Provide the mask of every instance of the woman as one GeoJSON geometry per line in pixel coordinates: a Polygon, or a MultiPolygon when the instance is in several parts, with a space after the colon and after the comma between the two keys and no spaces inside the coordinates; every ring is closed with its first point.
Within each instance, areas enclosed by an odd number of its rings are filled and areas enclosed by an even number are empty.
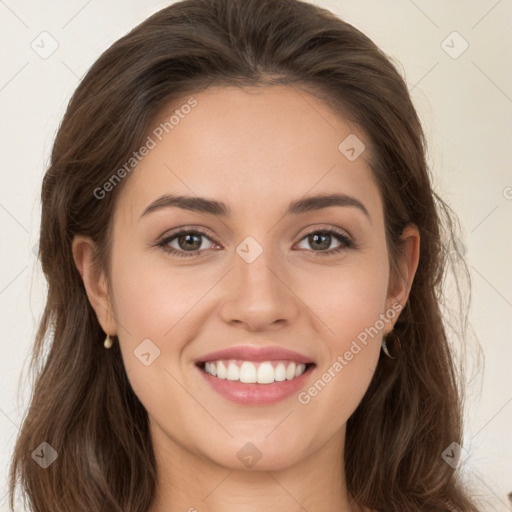
{"type": "Polygon", "coordinates": [[[445,244],[453,232],[450,210],[431,188],[422,129],[405,84],[389,60],[365,35],[325,10],[297,0],[186,0],[159,11],[109,48],[91,68],[73,96],[58,133],[43,185],[40,257],[49,286],[46,307],[35,344],[34,363],[42,361],[29,410],[16,446],[11,471],[11,506],[18,477],[31,510],[122,511],[157,512],[187,510],[429,511],[478,510],[458,478],[456,459],[461,440],[461,397],[440,309],[440,289],[449,253],[445,244]]]}

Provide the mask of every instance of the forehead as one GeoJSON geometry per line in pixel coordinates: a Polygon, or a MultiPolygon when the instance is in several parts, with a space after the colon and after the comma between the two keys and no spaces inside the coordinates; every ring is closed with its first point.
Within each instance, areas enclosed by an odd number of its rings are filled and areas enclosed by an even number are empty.
{"type": "Polygon", "coordinates": [[[162,111],[148,133],[151,148],[135,167],[121,196],[120,207],[129,217],[140,216],[147,204],[163,194],[170,193],[205,196],[215,198],[230,205],[232,210],[240,214],[279,208],[305,195],[338,192],[354,196],[365,203],[372,216],[379,216],[382,205],[369,163],[369,150],[370,142],[360,129],[339,116],[323,102],[298,87],[274,86],[262,88],[213,87],[174,102],[162,111]],[[358,153],[363,150],[355,160],[353,148],[358,153]]]}

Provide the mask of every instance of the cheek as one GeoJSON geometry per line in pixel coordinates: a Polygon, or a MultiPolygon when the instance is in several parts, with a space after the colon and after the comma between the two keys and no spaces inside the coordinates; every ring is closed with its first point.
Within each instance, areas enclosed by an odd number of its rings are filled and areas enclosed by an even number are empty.
{"type": "Polygon", "coordinates": [[[179,410],[185,410],[194,405],[177,381],[182,381],[181,354],[190,339],[195,337],[194,320],[199,311],[198,302],[211,287],[209,279],[198,279],[191,266],[188,270],[172,268],[164,262],[156,265],[149,258],[119,250],[114,260],[112,275],[113,293],[115,300],[115,312],[123,361],[132,388],[150,415],[155,418],[173,418],[174,427],[184,422],[185,415],[173,416],[169,406],[169,399],[171,395],[175,407],[182,406],[179,410]]]}
{"type": "MultiPolygon", "coordinates": [[[[359,274],[356,270],[347,274],[346,279],[333,286],[324,300],[324,307],[317,310],[321,320],[323,334],[321,341],[326,349],[315,371],[315,379],[296,396],[303,418],[321,418],[322,428],[331,435],[347,421],[363,398],[373,377],[380,355],[383,323],[382,316],[384,312],[386,284],[378,274],[359,274]]],[[[317,302],[321,299],[313,297],[317,302]]]]}
{"type": "Polygon", "coordinates": [[[114,284],[115,310],[116,318],[132,336],[154,337],[160,340],[164,339],[178,321],[190,312],[211,286],[208,280],[198,278],[198,273],[191,268],[171,268],[171,264],[166,265],[164,257],[161,263],[155,264],[148,257],[133,255],[119,257],[111,277],[114,284]]]}
{"type": "Polygon", "coordinates": [[[371,382],[378,362],[379,352],[377,345],[363,347],[361,343],[359,348],[353,352],[349,361],[344,352],[317,371],[316,378],[311,381],[309,386],[300,391],[297,397],[297,417],[301,417],[307,422],[318,424],[315,428],[319,430],[318,435],[330,438],[341,426],[345,424],[361,402],[371,382]]]}
{"type": "Polygon", "coordinates": [[[342,351],[348,341],[355,337],[366,328],[373,326],[385,309],[388,283],[388,270],[387,263],[377,255],[361,255],[346,261],[335,267],[320,266],[307,274],[301,272],[295,283],[294,288],[307,306],[319,319],[319,324],[323,325],[322,332],[331,341],[330,346],[342,351]]]}
{"type": "MultiPolygon", "coordinates": [[[[327,350],[316,371],[316,380],[297,397],[304,414],[310,417],[323,417],[328,431],[333,431],[347,420],[361,401],[370,383],[379,359],[383,327],[390,321],[385,315],[388,275],[387,263],[376,257],[349,267],[340,268],[335,271],[331,268],[316,272],[315,286],[309,285],[308,304],[319,318],[318,324],[323,332],[322,341],[327,350]],[[338,412],[334,415],[328,413],[333,409],[338,412]]],[[[306,284],[302,288],[306,292],[306,284]]]]}
{"type": "Polygon", "coordinates": [[[114,312],[118,326],[118,333],[124,365],[133,389],[148,411],[155,407],[155,414],[162,408],[157,405],[161,392],[165,389],[164,398],[168,397],[168,393],[181,396],[181,390],[172,377],[181,375],[182,354],[191,338],[195,338],[197,326],[202,324],[195,321],[200,311],[198,303],[211,287],[210,279],[198,279],[192,268],[172,268],[163,257],[157,265],[147,255],[130,253],[121,249],[119,244],[117,253],[113,252],[112,276],[114,303],[114,312]]]}

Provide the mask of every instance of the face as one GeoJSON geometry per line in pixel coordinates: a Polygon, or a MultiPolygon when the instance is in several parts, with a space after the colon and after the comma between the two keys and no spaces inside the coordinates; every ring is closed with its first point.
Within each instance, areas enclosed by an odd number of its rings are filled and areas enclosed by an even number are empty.
{"type": "Polygon", "coordinates": [[[342,442],[345,424],[367,390],[378,361],[383,333],[389,332],[405,299],[401,290],[391,293],[382,201],[368,164],[370,143],[364,135],[306,92],[284,86],[256,89],[212,88],[172,106],[156,121],[148,151],[127,179],[115,211],[108,294],[113,302],[110,320],[98,313],[105,331],[118,336],[124,364],[134,391],[148,412],[155,451],[163,453],[179,447],[196,456],[222,466],[241,469],[257,459],[258,469],[282,469],[316,453],[331,438],[342,442]],[[180,109],[179,122],[166,131],[156,127],[180,109]],[[306,199],[335,194],[346,198],[322,202],[306,199]],[[171,196],[185,196],[193,201],[179,205],[171,196]],[[197,198],[223,203],[225,210],[205,202],[197,198]]]}

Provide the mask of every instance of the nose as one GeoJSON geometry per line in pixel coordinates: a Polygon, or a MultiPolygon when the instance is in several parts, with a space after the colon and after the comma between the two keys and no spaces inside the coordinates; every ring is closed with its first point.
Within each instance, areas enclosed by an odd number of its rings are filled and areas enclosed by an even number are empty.
{"type": "Polygon", "coordinates": [[[263,331],[281,328],[292,323],[298,318],[301,302],[295,293],[283,265],[278,265],[279,257],[270,250],[263,250],[255,260],[245,259],[237,253],[234,254],[233,263],[234,267],[224,281],[224,298],[220,309],[222,318],[227,323],[244,328],[250,331],[263,331]]]}

